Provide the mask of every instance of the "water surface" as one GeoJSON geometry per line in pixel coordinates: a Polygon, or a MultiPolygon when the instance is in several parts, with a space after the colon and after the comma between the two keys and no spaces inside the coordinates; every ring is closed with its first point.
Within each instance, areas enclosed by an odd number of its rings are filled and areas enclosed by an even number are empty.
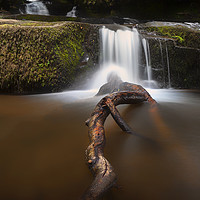
{"type": "MultiPolygon", "coordinates": [[[[0,175],[1,179],[0,186],[0,199],[29,200],[79,199],[82,194],[93,180],[92,176],[85,162],[85,150],[88,144],[87,128],[84,123],[101,97],[92,97],[96,92],[75,91],[48,95],[18,96],[0,96],[0,175]]],[[[123,133],[109,115],[105,125],[107,139],[105,151],[105,156],[112,164],[118,176],[118,188],[114,188],[104,196],[104,200],[122,200],[126,199],[147,200],[200,200],[200,95],[200,91],[166,90],[150,90],[151,95],[159,102],[159,114],[153,114],[149,112],[149,107],[147,103],[136,105],[127,105],[119,106],[120,113],[133,129],[138,133],[150,139],[146,140],[141,138],[123,133]]]]}

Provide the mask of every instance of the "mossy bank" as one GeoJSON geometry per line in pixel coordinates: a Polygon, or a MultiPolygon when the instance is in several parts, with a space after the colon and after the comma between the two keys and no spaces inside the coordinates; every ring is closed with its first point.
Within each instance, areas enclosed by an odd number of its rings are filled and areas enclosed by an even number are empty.
{"type": "Polygon", "coordinates": [[[13,20],[1,20],[0,23],[0,91],[6,93],[15,93],[19,94],[32,93],[54,92],[61,91],[71,86],[77,77],[84,72],[93,67],[95,62],[98,62],[98,31],[99,27],[98,26],[75,22],[37,22],[13,20]]]}

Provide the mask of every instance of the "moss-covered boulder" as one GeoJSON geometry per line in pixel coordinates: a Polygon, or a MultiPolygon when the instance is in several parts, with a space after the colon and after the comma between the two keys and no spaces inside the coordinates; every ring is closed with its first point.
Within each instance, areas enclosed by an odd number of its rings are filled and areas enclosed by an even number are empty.
{"type": "Polygon", "coordinates": [[[78,75],[84,72],[87,68],[92,67],[95,62],[97,62],[98,56],[94,55],[94,51],[98,54],[98,28],[97,26],[82,23],[66,22],[45,22],[20,21],[14,20],[1,20],[0,23],[0,92],[25,93],[53,92],[60,91],[72,85],[78,75]],[[87,57],[87,61],[83,61],[85,57],[87,57]]]}

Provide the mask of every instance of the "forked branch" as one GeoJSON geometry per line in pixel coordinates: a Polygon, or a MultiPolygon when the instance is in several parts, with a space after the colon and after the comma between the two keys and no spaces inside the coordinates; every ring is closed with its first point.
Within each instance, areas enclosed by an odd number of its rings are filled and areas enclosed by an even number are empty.
{"type": "Polygon", "coordinates": [[[90,118],[85,122],[89,128],[89,135],[90,143],[86,151],[86,157],[89,167],[94,174],[95,178],[91,185],[84,195],[82,199],[87,199],[92,200],[97,199],[102,196],[105,192],[115,184],[116,179],[116,175],[111,165],[108,161],[104,156],[105,136],[104,123],[107,117],[110,113],[116,122],[122,130],[128,133],[135,133],[131,129],[122,118],[119,112],[116,108],[117,105],[122,104],[135,104],[147,101],[153,106],[156,104],[155,100],[151,97],[145,89],[139,86],[132,84],[127,83],[123,83],[121,86],[121,90],[125,90],[127,91],[116,92],[109,95],[100,100],[100,101],[96,106],[90,118]]]}

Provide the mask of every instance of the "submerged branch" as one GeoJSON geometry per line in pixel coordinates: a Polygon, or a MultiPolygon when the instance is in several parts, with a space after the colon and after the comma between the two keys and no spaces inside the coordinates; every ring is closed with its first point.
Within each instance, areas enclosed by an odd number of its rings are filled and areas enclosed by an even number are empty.
{"type": "Polygon", "coordinates": [[[91,185],[82,198],[83,200],[87,199],[91,200],[93,199],[97,199],[102,196],[105,192],[115,184],[116,179],[116,175],[111,165],[108,161],[104,156],[103,152],[105,144],[105,136],[104,123],[106,119],[110,113],[116,122],[122,130],[128,133],[135,134],[122,118],[119,112],[116,108],[117,105],[122,104],[135,104],[147,101],[151,104],[152,108],[156,103],[156,102],[143,87],[136,85],[128,83],[121,83],[120,86],[120,92],[116,92],[109,95],[100,100],[100,101],[96,106],[90,118],[86,121],[86,124],[89,128],[89,135],[90,143],[86,151],[86,157],[89,167],[94,174],[95,178],[91,185]]]}

